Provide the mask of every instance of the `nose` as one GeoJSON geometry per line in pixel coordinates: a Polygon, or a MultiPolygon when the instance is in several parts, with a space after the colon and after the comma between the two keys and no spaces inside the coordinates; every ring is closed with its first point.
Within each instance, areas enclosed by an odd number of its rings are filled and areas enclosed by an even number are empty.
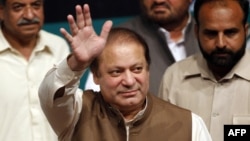
{"type": "Polygon", "coordinates": [[[166,0],[153,0],[155,4],[162,4],[166,3],[166,0]]]}
{"type": "Polygon", "coordinates": [[[131,86],[135,84],[136,80],[132,72],[130,71],[126,71],[123,75],[123,79],[122,84],[127,86],[131,86]]]}
{"type": "Polygon", "coordinates": [[[167,0],[153,0],[156,2],[165,2],[167,0]]]}
{"type": "Polygon", "coordinates": [[[33,19],[35,15],[34,10],[31,6],[27,6],[24,10],[23,16],[25,17],[23,18],[29,19],[33,19]]]}
{"type": "Polygon", "coordinates": [[[219,34],[216,40],[216,46],[220,48],[224,48],[226,46],[226,42],[225,35],[223,34],[219,34]]]}

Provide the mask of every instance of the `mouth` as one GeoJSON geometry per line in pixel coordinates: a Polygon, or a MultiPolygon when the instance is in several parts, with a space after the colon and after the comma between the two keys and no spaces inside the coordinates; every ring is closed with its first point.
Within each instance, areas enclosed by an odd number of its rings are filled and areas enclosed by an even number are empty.
{"type": "Polygon", "coordinates": [[[119,94],[125,97],[131,97],[137,94],[138,90],[131,90],[127,91],[123,91],[119,92],[119,94]]]}
{"type": "Polygon", "coordinates": [[[163,12],[167,10],[170,10],[170,6],[168,4],[164,3],[157,3],[159,4],[156,3],[152,5],[151,10],[155,11],[156,12],[163,12]]]}
{"type": "Polygon", "coordinates": [[[20,23],[19,26],[30,26],[40,24],[37,22],[34,22],[30,23],[20,23]]]}
{"type": "Polygon", "coordinates": [[[160,13],[158,12],[163,12],[167,10],[166,6],[158,5],[160,6],[156,6],[152,7],[152,10],[155,12],[160,13]]]}
{"type": "Polygon", "coordinates": [[[213,55],[217,56],[215,57],[223,58],[227,57],[231,54],[225,53],[217,53],[213,55]]]}

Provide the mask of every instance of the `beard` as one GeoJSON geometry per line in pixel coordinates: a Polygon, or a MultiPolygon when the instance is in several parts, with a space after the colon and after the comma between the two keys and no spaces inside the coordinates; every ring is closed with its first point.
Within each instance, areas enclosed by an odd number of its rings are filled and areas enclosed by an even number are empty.
{"type": "Polygon", "coordinates": [[[220,48],[216,47],[210,54],[204,51],[199,39],[198,38],[198,43],[202,54],[205,59],[206,59],[207,63],[215,67],[227,68],[230,69],[235,66],[236,63],[242,58],[245,53],[246,43],[246,37],[244,41],[244,42],[240,49],[238,51],[234,52],[230,50],[225,47],[226,48],[220,48]]]}
{"type": "Polygon", "coordinates": [[[164,2],[154,2],[150,8],[148,10],[143,3],[142,1],[141,3],[141,7],[140,7],[142,12],[141,13],[143,17],[145,17],[151,21],[161,26],[168,25],[176,25],[176,23],[180,23],[186,16],[188,14],[186,9],[183,9],[179,11],[174,11],[168,3],[164,2]],[[155,7],[156,7],[159,6],[165,7],[165,9],[169,12],[160,12],[156,13],[152,12],[155,7]]]}

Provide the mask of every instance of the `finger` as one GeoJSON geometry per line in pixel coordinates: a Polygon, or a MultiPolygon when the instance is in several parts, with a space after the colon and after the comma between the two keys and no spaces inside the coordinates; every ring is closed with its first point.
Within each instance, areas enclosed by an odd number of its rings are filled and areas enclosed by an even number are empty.
{"type": "Polygon", "coordinates": [[[84,26],[92,26],[92,21],[91,16],[90,9],[88,4],[84,4],[83,8],[84,16],[85,23],[86,25],[84,26]]]}
{"type": "Polygon", "coordinates": [[[78,4],[75,8],[76,12],[76,19],[78,28],[80,29],[84,28],[85,24],[84,17],[84,13],[82,12],[84,12],[81,6],[79,5],[78,4]]]}
{"type": "Polygon", "coordinates": [[[103,26],[101,31],[100,36],[105,39],[107,39],[109,33],[111,29],[113,23],[111,22],[113,21],[108,20],[110,21],[106,21],[103,26]]]}
{"type": "Polygon", "coordinates": [[[70,30],[73,36],[77,34],[79,30],[79,29],[75,21],[73,16],[72,15],[68,15],[68,17],[67,17],[70,30]]]}
{"type": "Polygon", "coordinates": [[[70,44],[73,40],[72,36],[63,28],[60,28],[60,31],[61,33],[70,44]]]}

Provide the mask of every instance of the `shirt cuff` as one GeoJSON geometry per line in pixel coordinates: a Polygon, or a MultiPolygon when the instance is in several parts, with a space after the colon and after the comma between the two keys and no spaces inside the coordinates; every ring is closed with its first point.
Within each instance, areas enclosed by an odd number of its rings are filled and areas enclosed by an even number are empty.
{"type": "Polygon", "coordinates": [[[69,66],[67,62],[67,59],[63,59],[65,60],[62,60],[62,62],[58,64],[57,69],[57,78],[60,78],[61,83],[65,85],[70,84],[68,83],[72,83],[72,81],[76,81],[80,80],[84,73],[85,73],[86,69],[85,69],[81,71],[72,71],[69,66]]]}

